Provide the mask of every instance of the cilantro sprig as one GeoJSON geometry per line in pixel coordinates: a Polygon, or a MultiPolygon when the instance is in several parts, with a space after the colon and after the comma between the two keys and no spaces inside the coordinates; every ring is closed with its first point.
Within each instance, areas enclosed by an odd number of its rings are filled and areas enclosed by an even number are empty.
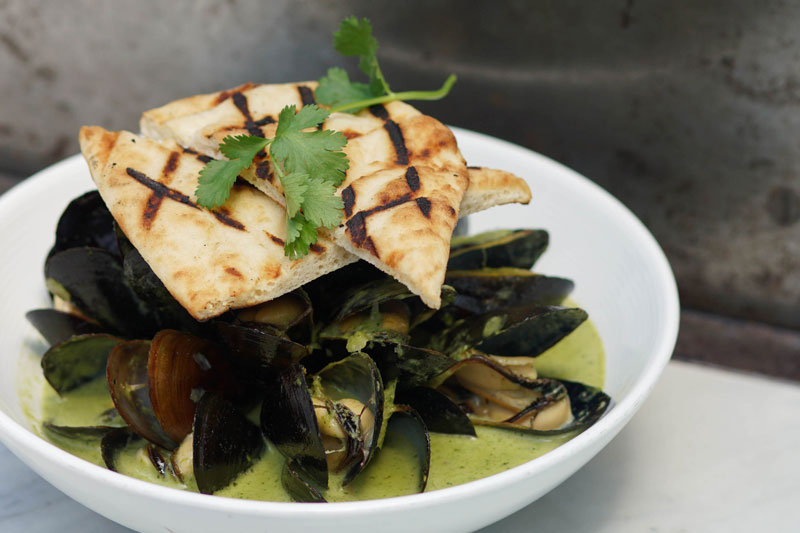
{"type": "Polygon", "coordinates": [[[319,85],[315,91],[315,97],[319,103],[330,107],[331,112],[343,111],[356,112],[369,106],[399,100],[437,100],[446,97],[456,80],[456,76],[452,73],[438,90],[392,92],[382,72],[377,58],[378,42],[372,34],[372,27],[370,21],[364,18],[359,21],[356,17],[352,16],[342,21],[338,30],[334,35],[334,48],[343,56],[360,56],[359,67],[369,79],[368,83],[352,82],[345,70],[338,67],[330,68],[325,76],[319,80],[319,85]]]}
{"type": "Polygon", "coordinates": [[[229,160],[212,160],[201,170],[197,188],[195,192],[199,205],[208,208],[218,207],[226,201],[239,173],[250,166],[258,153],[268,148],[273,170],[281,182],[286,200],[286,215],[287,235],[284,247],[287,256],[297,259],[307,254],[318,238],[317,231],[319,227],[332,228],[339,224],[342,217],[343,204],[341,198],[335,196],[336,188],[344,179],[349,163],[342,149],[347,141],[341,132],[326,130],[302,131],[318,126],[329,116],[329,112],[312,104],[297,110],[294,105],[284,107],[280,113],[275,137],[268,139],[249,135],[226,136],[219,149],[229,160]]]}
{"type": "Polygon", "coordinates": [[[279,114],[275,137],[271,139],[245,135],[225,137],[219,149],[229,160],[212,160],[201,170],[196,195],[199,205],[208,208],[218,207],[228,199],[232,187],[240,173],[250,166],[258,153],[268,148],[273,170],[281,182],[285,197],[287,234],[284,248],[287,256],[299,260],[318,239],[317,228],[333,228],[340,223],[343,213],[343,202],[336,194],[336,189],[344,179],[349,163],[343,149],[347,141],[342,133],[329,130],[306,131],[320,125],[333,112],[356,112],[369,106],[400,100],[437,100],[447,95],[457,78],[452,73],[438,90],[393,92],[381,71],[377,57],[378,43],[373,35],[370,20],[351,17],[343,20],[334,36],[334,48],[344,56],[360,56],[359,67],[368,78],[368,83],[351,81],[345,69],[333,67],[320,79],[315,94],[316,101],[330,109],[323,109],[314,104],[305,106],[298,111],[294,105],[284,107],[279,114]]]}

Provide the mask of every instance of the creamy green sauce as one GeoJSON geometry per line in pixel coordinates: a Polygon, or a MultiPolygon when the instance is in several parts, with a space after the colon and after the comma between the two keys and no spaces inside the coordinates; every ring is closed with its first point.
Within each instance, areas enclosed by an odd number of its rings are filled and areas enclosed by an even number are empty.
{"type": "MultiPolygon", "coordinates": [[[[507,470],[544,454],[574,437],[577,432],[545,437],[512,430],[477,426],[477,437],[431,433],[431,464],[427,490],[435,490],[468,482],[507,470]]],[[[390,434],[365,471],[345,489],[330,489],[325,496],[330,501],[376,499],[415,493],[419,483],[418,462],[412,445],[402,436],[390,434]]],[[[604,381],[604,355],[601,342],[593,325],[587,321],[561,342],[537,358],[537,370],[541,376],[573,380],[602,388],[604,381]]],[[[120,425],[118,420],[107,421],[102,414],[114,406],[108,393],[105,375],[61,397],[47,385],[43,403],[43,419],[55,425],[72,426],[88,426],[102,424],[120,425]]],[[[227,487],[217,492],[218,496],[274,501],[291,501],[279,482],[284,458],[269,444],[263,457],[227,487]]],[[[144,442],[140,441],[125,449],[118,458],[119,472],[148,481],[181,489],[198,490],[192,478],[183,483],[157,473],[144,454],[144,442]]],[[[61,448],[95,464],[104,465],[99,450],[99,440],[73,441],[43,430],[44,435],[61,448]]]]}

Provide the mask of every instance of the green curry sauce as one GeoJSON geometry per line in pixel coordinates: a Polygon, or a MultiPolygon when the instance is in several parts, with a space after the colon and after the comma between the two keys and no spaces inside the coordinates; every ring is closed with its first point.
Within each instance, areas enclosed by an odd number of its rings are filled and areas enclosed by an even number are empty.
{"type": "MultiPolygon", "coordinates": [[[[435,490],[479,479],[508,469],[540,456],[574,437],[577,431],[554,436],[538,436],[519,431],[477,426],[477,437],[431,433],[431,464],[427,490],[435,490]]],[[[325,494],[328,501],[340,501],[374,499],[414,493],[420,479],[413,447],[401,435],[387,439],[366,470],[345,489],[331,489],[325,494]]],[[[599,336],[591,323],[586,322],[558,344],[537,358],[537,370],[541,376],[567,379],[602,388],[604,380],[604,354],[599,336]]],[[[103,420],[103,414],[114,406],[108,392],[106,380],[103,376],[60,397],[48,385],[44,394],[43,420],[58,426],[122,425],[120,420],[103,420]]],[[[250,469],[238,477],[232,484],[216,493],[221,496],[272,501],[291,501],[279,482],[284,459],[269,443],[266,452],[250,469]]],[[[121,473],[158,484],[189,490],[198,490],[192,478],[181,484],[169,476],[160,476],[144,454],[144,441],[131,445],[120,454],[116,465],[121,473]]],[[[98,439],[70,440],[47,431],[42,432],[49,440],[63,449],[90,462],[103,466],[98,439]]]]}

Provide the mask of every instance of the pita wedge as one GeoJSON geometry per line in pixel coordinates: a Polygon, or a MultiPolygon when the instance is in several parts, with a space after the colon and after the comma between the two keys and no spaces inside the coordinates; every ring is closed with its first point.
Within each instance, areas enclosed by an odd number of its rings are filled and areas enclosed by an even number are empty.
{"type": "Polygon", "coordinates": [[[222,208],[212,211],[198,207],[193,196],[204,159],[170,141],[159,142],[127,132],[110,132],[98,127],[88,126],[80,130],[81,148],[99,192],[122,230],[177,301],[199,320],[211,318],[231,309],[253,305],[272,299],[324,274],[354,261],[354,257],[323,236],[312,248],[312,252],[300,260],[294,261],[284,256],[285,212],[283,207],[249,185],[235,185],[228,200],[222,208]]]}
{"type": "MultiPolygon", "coordinates": [[[[525,181],[510,174],[482,169],[468,170],[451,131],[438,121],[400,101],[363,110],[357,114],[333,113],[321,127],[342,132],[349,139],[345,149],[350,165],[339,191],[345,206],[345,218],[342,225],[330,234],[335,243],[398,279],[432,308],[438,308],[449,252],[449,244],[463,201],[471,212],[502,203],[530,201],[530,192],[525,181]]],[[[295,84],[263,85],[248,84],[228,91],[182,99],[144,113],[140,124],[143,134],[159,139],[172,139],[181,145],[211,157],[221,157],[218,146],[226,136],[245,134],[269,137],[274,135],[278,113],[286,104],[300,107],[314,102],[315,81],[295,84]]],[[[278,203],[284,203],[282,187],[271,171],[269,160],[265,157],[256,161],[242,176],[278,203]]]]}

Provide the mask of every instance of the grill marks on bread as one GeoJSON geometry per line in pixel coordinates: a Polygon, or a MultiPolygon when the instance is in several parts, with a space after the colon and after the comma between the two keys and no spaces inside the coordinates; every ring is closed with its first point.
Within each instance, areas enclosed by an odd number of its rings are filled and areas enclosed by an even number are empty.
{"type": "Polygon", "coordinates": [[[198,207],[193,197],[202,163],[196,156],[169,141],[159,142],[124,132],[108,132],[98,127],[83,127],[80,134],[81,148],[103,199],[122,230],[178,302],[198,320],[205,320],[231,309],[253,305],[278,297],[322,275],[354,261],[354,257],[332,243],[328,236],[322,235],[315,252],[298,261],[293,261],[284,255],[285,209],[248,184],[235,184],[225,205],[212,212],[198,207]]]}

